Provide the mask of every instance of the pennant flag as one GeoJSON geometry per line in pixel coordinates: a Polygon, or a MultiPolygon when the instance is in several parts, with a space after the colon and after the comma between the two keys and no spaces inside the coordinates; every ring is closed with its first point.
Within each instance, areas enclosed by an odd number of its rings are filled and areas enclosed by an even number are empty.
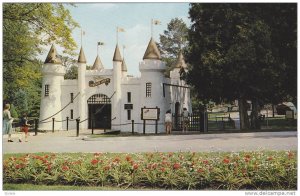
{"type": "Polygon", "coordinates": [[[125,30],[123,28],[117,27],[117,32],[125,32],[125,30]]]}
{"type": "Polygon", "coordinates": [[[157,20],[153,20],[153,24],[156,25],[161,25],[161,21],[157,20]]]}

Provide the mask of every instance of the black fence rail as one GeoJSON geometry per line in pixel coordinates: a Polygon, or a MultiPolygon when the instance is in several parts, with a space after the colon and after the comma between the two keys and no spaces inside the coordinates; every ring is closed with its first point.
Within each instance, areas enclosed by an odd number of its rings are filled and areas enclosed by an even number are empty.
{"type": "MultiPolygon", "coordinates": [[[[188,128],[188,131],[197,131],[204,132],[205,128],[204,123],[205,113],[192,113],[191,115],[190,113],[188,118],[189,120],[187,128],[188,128]]],[[[178,115],[172,114],[172,130],[175,131],[182,131],[183,127],[183,117],[182,115],[178,115]]]]}

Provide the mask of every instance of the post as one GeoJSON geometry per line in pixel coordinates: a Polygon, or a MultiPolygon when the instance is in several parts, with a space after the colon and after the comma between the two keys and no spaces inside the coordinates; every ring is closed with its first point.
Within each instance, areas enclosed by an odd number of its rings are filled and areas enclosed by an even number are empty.
{"type": "Polygon", "coordinates": [[[38,123],[38,119],[35,119],[35,137],[37,135],[38,123]]]}
{"type": "Polygon", "coordinates": [[[67,130],[68,132],[68,127],[69,117],[66,117],[67,126],[67,130]]]}
{"type": "Polygon", "coordinates": [[[76,137],[80,136],[79,135],[79,125],[80,119],[76,119],[76,137]]]}
{"type": "Polygon", "coordinates": [[[94,135],[94,119],[92,115],[91,120],[92,135],[93,133],[94,135]]]}
{"type": "Polygon", "coordinates": [[[55,118],[52,118],[52,131],[54,134],[54,128],[55,118]]]}
{"type": "Polygon", "coordinates": [[[158,120],[155,120],[155,134],[157,134],[158,130],[158,120]]]}
{"type": "Polygon", "coordinates": [[[145,134],[145,129],[146,123],[145,125],[146,121],[147,120],[143,120],[143,134],[145,134]]]}
{"type": "Polygon", "coordinates": [[[134,120],[132,120],[132,134],[134,134],[134,120]]]}

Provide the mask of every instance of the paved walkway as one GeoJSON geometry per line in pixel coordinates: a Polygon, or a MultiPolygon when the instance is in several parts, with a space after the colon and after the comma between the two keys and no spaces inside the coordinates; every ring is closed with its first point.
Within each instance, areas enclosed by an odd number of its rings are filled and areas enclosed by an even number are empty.
{"type": "Polygon", "coordinates": [[[7,136],[3,136],[3,153],[23,153],[46,152],[129,152],[150,152],[157,151],[161,152],[194,151],[204,152],[213,151],[244,151],[267,150],[297,150],[297,132],[276,132],[242,133],[208,134],[174,135],[145,136],[129,137],[114,137],[86,138],[92,132],[89,130],[81,131],[80,136],[76,137],[76,130],[72,130],[68,131],[63,131],[40,133],[36,136],[32,135],[28,138],[29,142],[23,142],[19,143],[17,139],[19,135],[13,135],[14,143],[7,143],[7,136]]]}

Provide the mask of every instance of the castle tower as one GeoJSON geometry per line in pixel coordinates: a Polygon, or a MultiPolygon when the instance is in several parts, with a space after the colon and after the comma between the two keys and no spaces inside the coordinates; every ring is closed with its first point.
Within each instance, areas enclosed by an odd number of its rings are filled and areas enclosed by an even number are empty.
{"type": "MultiPolygon", "coordinates": [[[[190,89],[188,88],[182,88],[174,86],[170,86],[171,97],[172,113],[181,114],[183,110],[183,108],[187,108],[188,112],[192,114],[192,110],[190,98],[190,89]]],[[[187,64],[185,63],[182,51],[180,51],[176,62],[173,68],[170,72],[170,74],[171,84],[175,85],[184,86],[188,86],[185,81],[181,78],[183,73],[187,72],[187,64]]]]}
{"type": "Polygon", "coordinates": [[[124,58],[123,58],[121,67],[122,67],[121,71],[122,69],[122,77],[126,77],[127,75],[127,66],[124,58]]]}
{"type": "MultiPolygon", "coordinates": [[[[41,106],[40,104],[39,130],[52,130],[52,118],[55,118],[55,120],[59,121],[63,120],[62,115],[60,111],[62,107],[61,102],[62,97],[61,96],[61,85],[64,79],[64,75],[66,72],[59,57],[58,58],[57,52],[54,45],[52,45],[42,68],[42,76],[43,78],[42,83],[41,106]]],[[[55,122],[54,130],[62,130],[62,122],[55,122]]]]}
{"type": "Polygon", "coordinates": [[[121,117],[120,113],[121,109],[121,97],[122,97],[121,92],[121,88],[122,68],[122,59],[118,45],[117,43],[115,50],[113,58],[113,85],[115,94],[113,95],[112,100],[112,130],[120,130],[121,128],[119,124],[121,124],[121,117]]]}
{"type": "MultiPolygon", "coordinates": [[[[85,89],[86,91],[86,83],[85,79],[86,65],[86,60],[84,52],[82,47],[81,47],[78,59],[78,90],[80,94],[79,93],[78,100],[78,108],[80,120],[81,121],[85,120],[87,117],[87,109],[86,94],[85,89]]],[[[79,124],[80,125],[80,129],[86,129],[87,127],[87,121],[86,121],[79,124]]]]}
{"type": "Polygon", "coordinates": [[[100,70],[104,69],[104,67],[100,59],[99,55],[97,55],[97,56],[94,63],[92,67],[92,70],[100,70]]]}
{"type": "MultiPolygon", "coordinates": [[[[160,53],[154,40],[151,38],[148,45],[144,55],[143,60],[139,65],[139,67],[141,74],[140,95],[140,99],[141,107],[153,108],[157,107],[160,108],[160,115],[158,123],[159,123],[158,130],[160,132],[164,132],[164,115],[166,111],[166,100],[163,94],[163,83],[165,83],[165,78],[163,73],[164,73],[166,67],[164,63],[160,60],[161,58],[160,53]]],[[[155,130],[155,126],[151,127],[149,125],[149,130],[155,130]]]]}

